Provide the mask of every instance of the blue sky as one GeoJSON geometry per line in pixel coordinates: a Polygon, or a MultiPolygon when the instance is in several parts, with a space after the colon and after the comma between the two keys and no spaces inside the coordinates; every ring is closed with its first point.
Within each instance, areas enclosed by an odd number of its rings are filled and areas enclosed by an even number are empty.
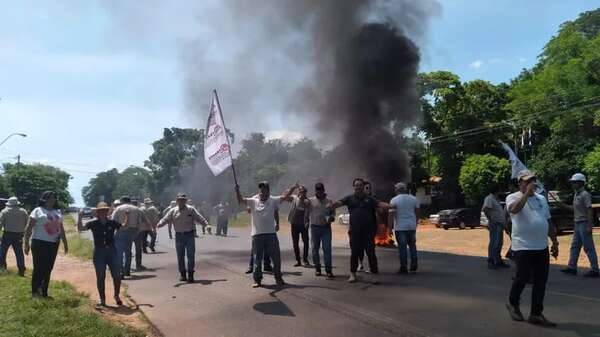
{"type": "MultiPolygon", "coordinates": [[[[69,187],[77,203],[81,204],[80,190],[95,173],[114,167],[122,169],[130,165],[142,165],[152,150],[150,143],[160,137],[164,127],[202,127],[210,97],[186,96],[186,86],[194,61],[202,59],[202,66],[191,80],[194,85],[223,88],[221,99],[228,124],[238,135],[254,130],[266,132],[273,136],[293,137],[304,131],[301,123],[290,123],[277,110],[277,105],[252,105],[247,111],[239,112],[248,95],[267,97],[275,90],[290,91],[294,84],[283,74],[273,74],[271,83],[247,83],[237,72],[227,72],[232,66],[232,61],[240,52],[238,45],[247,41],[237,39],[235,34],[252,28],[238,25],[234,16],[226,14],[217,0],[210,0],[189,7],[185,0],[168,6],[158,0],[149,0],[142,9],[133,2],[108,1],[92,2],[38,0],[13,2],[3,5],[0,18],[0,139],[12,132],[28,133],[28,138],[13,138],[0,148],[0,162],[12,161],[20,153],[24,162],[40,162],[60,167],[74,175],[69,187]],[[263,118],[256,117],[256,111],[264,111],[263,118]],[[191,43],[197,47],[185,49],[191,43]]],[[[545,42],[554,35],[562,22],[575,19],[579,13],[599,7],[600,1],[559,0],[499,1],[449,0],[440,2],[441,11],[432,18],[426,36],[419,42],[422,52],[421,71],[449,70],[459,74],[464,81],[479,78],[496,83],[510,80],[524,68],[533,65],[545,42]]],[[[267,63],[285,67],[288,61],[267,50],[269,57],[267,63]]]]}

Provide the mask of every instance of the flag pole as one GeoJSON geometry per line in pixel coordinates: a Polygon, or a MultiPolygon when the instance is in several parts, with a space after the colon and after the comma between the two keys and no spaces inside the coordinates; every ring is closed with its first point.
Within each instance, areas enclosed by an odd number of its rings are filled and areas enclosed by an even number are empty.
{"type": "Polygon", "coordinates": [[[237,176],[231,150],[231,145],[230,141],[225,122],[223,117],[222,110],[217,93],[216,89],[213,89],[213,93],[215,97],[217,105],[218,105],[219,109],[220,116],[224,126],[225,130],[224,130],[228,144],[229,154],[231,158],[231,165],[234,181],[236,186],[238,185],[237,176]]]}

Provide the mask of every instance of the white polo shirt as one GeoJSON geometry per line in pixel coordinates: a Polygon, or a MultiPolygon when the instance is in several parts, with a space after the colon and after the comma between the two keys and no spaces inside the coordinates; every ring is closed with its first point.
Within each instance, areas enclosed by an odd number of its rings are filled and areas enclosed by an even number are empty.
{"type": "MultiPolygon", "coordinates": [[[[528,199],[521,211],[515,214],[509,211],[512,222],[512,250],[516,251],[525,250],[542,250],[548,248],[548,233],[550,214],[550,209],[547,201],[544,196],[536,193],[528,199]]],[[[507,209],[520,200],[523,194],[520,191],[509,195],[506,199],[507,209]]]]}

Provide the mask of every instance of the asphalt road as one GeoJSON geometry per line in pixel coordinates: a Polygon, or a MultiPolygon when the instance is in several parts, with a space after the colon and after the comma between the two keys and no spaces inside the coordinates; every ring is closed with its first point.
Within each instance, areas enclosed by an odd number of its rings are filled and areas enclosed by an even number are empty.
{"type": "MultiPolygon", "coordinates": [[[[561,274],[556,267],[552,267],[546,295],[545,315],[560,324],[557,329],[548,329],[511,321],[504,307],[514,270],[491,271],[487,269],[485,259],[458,255],[427,252],[420,252],[419,274],[402,276],[394,274],[399,266],[395,249],[378,249],[381,285],[374,285],[364,282],[348,284],[349,250],[343,241],[334,244],[334,265],[335,281],[315,277],[312,269],[294,268],[289,231],[279,233],[282,248],[284,277],[288,285],[282,289],[275,286],[271,275],[265,275],[264,288],[251,289],[252,278],[244,273],[247,268],[250,248],[249,229],[231,229],[229,237],[203,236],[197,240],[196,284],[179,283],[173,242],[168,236],[164,227],[159,234],[158,254],[144,255],[144,264],[149,270],[134,274],[136,278],[127,282],[129,294],[135,299],[153,324],[167,336],[227,336],[434,336],[515,336],[600,336],[600,282],[579,277],[575,278],[561,274]]],[[[525,315],[529,312],[530,289],[524,292],[522,308],[525,315]]]]}

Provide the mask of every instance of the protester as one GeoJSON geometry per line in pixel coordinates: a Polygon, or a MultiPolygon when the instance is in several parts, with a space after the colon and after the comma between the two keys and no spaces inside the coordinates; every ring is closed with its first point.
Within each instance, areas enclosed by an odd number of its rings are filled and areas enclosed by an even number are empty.
{"type": "MultiPolygon", "coordinates": [[[[364,258],[365,252],[363,251],[359,253],[358,259],[358,267],[356,271],[361,272],[365,271],[364,264],[364,258]]],[[[365,180],[364,185],[364,191],[367,196],[372,197],[373,197],[373,187],[371,183],[365,180]]],[[[376,211],[373,215],[375,218],[374,222],[373,239],[374,240],[377,233],[377,216],[376,211]]],[[[368,270],[367,273],[369,272],[368,270]]]]}
{"type": "Polygon", "coordinates": [[[180,281],[190,283],[194,283],[195,261],[195,231],[196,223],[203,224],[209,226],[208,221],[194,208],[187,204],[187,196],[184,194],[178,194],[176,200],[177,206],[169,211],[160,221],[158,225],[159,228],[171,222],[175,230],[175,239],[178,267],[180,274],[180,281]],[[187,255],[187,270],[185,261],[187,255]]]}
{"type": "Polygon", "coordinates": [[[6,269],[7,267],[6,259],[9,248],[12,246],[15,255],[19,276],[24,276],[26,270],[23,249],[23,242],[24,232],[27,225],[28,219],[27,211],[19,206],[21,205],[17,197],[10,197],[5,204],[6,208],[0,212],[0,229],[3,229],[3,234],[0,246],[0,269],[6,269]]]}
{"type": "Polygon", "coordinates": [[[306,187],[300,185],[298,188],[298,195],[291,195],[287,201],[291,202],[288,220],[291,226],[291,232],[294,252],[296,260],[294,267],[302,266],[302,261],[305,267],[310,267],[310,264],[308,260],[309,244],[309,240],[307,210],[309,203],[306,187]],[[303,243],[303,249],[302,260],[301,260],[299,244],[300,238],[301,236],[303,243]]]}
{"type": "Polygon", "coordinates": [[[488,248],[488,269],[507,268],[510,266],[502,260],[501,254],[503,243],[504,231],[507,225],[506,211],[500,202],[499,197],[501,192],[500,188],[497,184],[493,184],[490,189],[490,193],[484,200],[482,210],[487,218],[488,220],[489,241],[488,248]]]}
{"type": "Polygon", "coordinates": [[[393,224],[396,240],[398,244],[398,248],[400,264],[399,274],[408,274],[407,248],[410,252],[411,261],[410,268],[410,272],[413,273],[417,271],[418,263],[416,240],[416,230],[420,206],[418,200],[413,196],[408,193],[407,185],[403,183],[398,183],[394,186],[397,194],[390,202],[389,225],[393,224]]]}
{"type": "Polygon", "coordinates": [[[217,226],[216,231],[216,235],[227,236],[229,218],[231,214],[231,209],[229,203],[222,201],[214,207],[214,212],[216,216],[217,226]]]}
{"type": "Polygon", "coordinates": [[[100,202],[94,210],[96,219],[83,224],[83,211],[81,210],[78,215],[77,229],[81,232],[87,230],[92,230],[94,244],[93,257],[93,262],[96,274],[97,288],[100,300],[98,306],[106,306],[105,286],[106,268],[108,267],[113,280],[115,303],[120,306],[123,304],[120,298],[121,275],[120,274],[120,263],[115,244],[115,234],[118,229],[122,227],[119,223],[108,218],[110,207],[105,202],[100,202]]]}
{"type": "Polygon", "coordinates": [[[38,206],[31,212],[28,224],[25,233],[25,254],[29,254],[30,248],[33,260],[32,291],[32,297],[48,297],[48,289],[51,273],[57,256],[59,245],[59,240],[63,242],[64,253],[68,254],[68,245],[63,224],[63,218],[58,206],[56,193],[52,191],[46,191],[41,195],[38,206]],[[31,244],[28,240],[32,237],[31,244]]]}
{"type": "Polygon", "coordinates": [[[323,256],[326,275],[328,279],[333,279],[332,266],[332,230],[331,225],[335,218],[335,211],[332,211],[330,208],[333,203],[331,199],[328,199],[325,190],[324,184],[319,182],[315,186],[315,196],[310,198],[307,209],[309,222],[311,231],[312,243],[313,262],[315,266],[315,272],[316,276],[321,276],[320,249],[321,244],[323,248],[323,256]]]}
{"type": "Polygon", "coordinates": [[[150,248],[151,252],[155,252],[155,248],[157,236],[157,225],[160,218],[160,213],[150,198],[146,198],[144,201],[144,205],[141,209],[143,212],[147,221],[144,225],[142,236],[142,244],[143,252],[147,254],[148,253],[147,249],[150,248]],[[148,243],[148,237],[150,237],[150,243],[148,243]]]}
{"type": "Polygon", "coordinates": [[[375,254],[374,233],[376,224],[375,213],[377,208],[389,209],[390,205],[379,201],[374,198],[367,195],[364,190],[364,180],[361,178],[355,178],[353,182],[354,194],[348,196],[334,203],[330,208],[334,210],[342,206],[346,206],[350,214],[350,225],[349,231],[351,251],[350,268],[351,274],[348,281],[352,283],[357,281],[356,275],[360,253],[365,252],[369,260],[369,266],[372,274],[371,281],[374,285],[378,283],[377,279],[375,275],[378,271],[377,259],[375,254]]]}
{"type": "Polygon", "coordinates": [[[552,327],[557,325],[546,319],[543,313],[543,304],[549,269],[548,235],[552,241],[551,251],[554,258],[558,257],[558,243],[553,226],[549,225],[550,212],[548,203],[545,197],[535,192],[537,179],[534,173],[525,169],[518,173],[518,178],[520,191],[509,195],[506,200],[507,205],[512,221],[512,248],[517,271],[510,291],[509,302],[506,306],[512,319],[516,321],[523,321],[524,319],[519,307],[521,294],[532,274],[533,278],[532,302],[530,315],[528,321],[533,324],[552,327]]]}
{"type": "MultiPolygon", "coordinates": [[[[164,217],[169,211],[177,206],[176,202],[174,199],[172,202],[171,200],[169,207],[167,207],[164,211],[163,209],[162,217],[164,217]]],[[[173,239],[172,232],[172,223],[169,223],[168,226],[168,230],[169,238],[172,239],[173,239]]]]}
{"type": "Polygon", "coordinates": [[[132,258],[132,246],[135,246],[135,250],[136,270],[139,271],[147,269],[142,264],[142,245],[140,232],[143,226],[147,221],[143,212],[137,207],[133,205],[129,196],[123,196],[120,200],[120,204],[113,213],[113,220],[122,224],[127,222],[127,226],[119,229],[116,234],[115,239],[115,243],[120,264],[122,277],[130,277],[132,258]]]}
{"type": "Polygon", "coordinates": [[[574,231],[570,251],[570,255],[567,269],[560,270],[564,273],[571,275],[577,275],[577,264],[582,246],[590,262],[591,270],[583,275],[586,277],[596,278],[600,277],[597,255],[592,234],[594,221],[594,213],[592,209],[592,203],[591,194],[585,189],[586,181],[586,176],[580,173],[575,173],[569,181],[572,185],[575,191],[572,206],[562,204],[562,206],[568,208],[574,212],[574,231]]]}
{"type": "MultiPolygon", "coordinates": [[[[211,211],[210,207],[206,201],[204,201],[201,203],[199,208],[197,208],[193,205],[192,198],[188,199],[187,205],[193,208],[203,216],[207,221],[210,220],[211,215],[211,211]]],[[[207,223],[202,223],[201,226],[203,235],[205,235],[207,230],[209,235],[213,235],[212,234],[211,226],[207,223]]],[[[196,228],[194,228],[194,235],[196,238],[198,237],[196,228]]]]}
{"type": "Polygon", "coordinates": [[[284,285],[285,283],[282,277],[281,268],[281,259],[279,241],[276,233],[279,231],[278,206],[281,202],[289,197],[295,188],[289,190],[281,196],[273,197],[270,194],[270,188],[268,182],[261,182],[258,184],[259,194],[250,198],[244,198],[241,194],[238,185],[234,186],[239,203],[249,208],[251,213],[251,228],[253,256],[253,264],[254,282],[253,287],[262,287],[262,266],[265,253],[269,255],[273,262],[273,272],[277,285],[284,285]]]}

